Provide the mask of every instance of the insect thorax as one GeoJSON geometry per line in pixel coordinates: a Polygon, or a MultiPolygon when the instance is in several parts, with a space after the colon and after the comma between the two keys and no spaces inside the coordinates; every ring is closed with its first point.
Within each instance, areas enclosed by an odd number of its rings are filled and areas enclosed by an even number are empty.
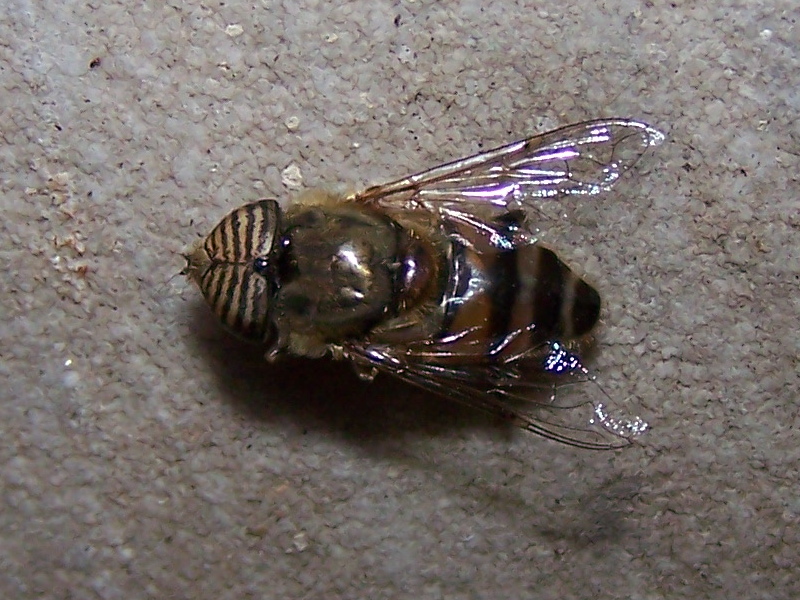
{"type": "Polygon", "coordinates": [[[275,299],[275,306],[279,323],[290,352],[308,355],[321,354],[328,345],[366,334],[372,328],[425,300],[442,294],[437,279],[439,267],[426,243],[385,214],[361,205],[341,203],[334,205],[311,206],[301,205],[287,211],[283,236],[286,241],[284,261],[289,265],[275,299]]]}

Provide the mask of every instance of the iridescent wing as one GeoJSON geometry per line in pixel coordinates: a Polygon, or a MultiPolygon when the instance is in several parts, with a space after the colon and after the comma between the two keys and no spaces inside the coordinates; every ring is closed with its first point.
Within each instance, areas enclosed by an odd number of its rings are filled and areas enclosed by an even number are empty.
{"type": "Polygon", "coordinates": [[[651,148],[664,141],[664,134],[651,127],[635,120],[609,119],[575,124],[451,162],[390,183],[369,188],[351,196],[350,200],[377,204],[389,207],[423,206],[432,209],[441,204],[475,203],[501,210],[524,208],[534,200],[570,196],[592,196],[605,192],[651,148]]]}
{"type": "Polygon", "coordinates": [[[648,425],[638,417],[630,418],[616,416],[612,400],[583,365],[577,356],[557,342],[545,344],[527,354],[499,364],[445,365],[436,362],[437,354],[446,351],[441,343],[420,341],[416,346],[430,346],[426,348],[413,346],[402,347],[352,344],[347,351],[349,357],[364,370],[375,369],[392,374],[404,380],[467,406],[507,419],[519,427],[552,440],[587,449],[613,449],[627,446],[639,435],[648,429],[648,425]],[[525,371],[535,371],[536,378],[526,376],[525,371]]]}
{"type": "MultiPolygon", "coordinates": [[[[603,449],[622,447],[648,428],[639,418],[616,418],[612,400],[583,365],[579,357],[557,341],[529,345],[523,342],[527,329],[513,330],[498,348],[498,356],[486,357],[480,323],[471,330],[456,332],[453,339],[437,337],[398,344],[350,343],[344,351],[363,372],[383,371],[482,411],[507,418],[520,427],[553,440],[584,448],[603,449]],[[478,341],[473,349],[467,340],[473,337],[478,341]],[[521,346],[525,350],[508,352],[521,346]]],[[[494,221],[498,215],[531,211],[535,201],[577,196],[594,196],[609,190],[650,148],[663,142],[664,135],[641,121],[612,119],[579,123],[493,149],[352,195],[348,200],[375,204],[387,210],[407,211],[420,208],[436,213],[442,227],[455,223],[467,224],[478,233],[485,233],[485,241],[472,239],[469,247],[476,252],[484,245],[487,252],[497,252],[494,240],[507,238],[494,221]]],[[[534,243],[520,239],[512,244],[534,243]]]]}

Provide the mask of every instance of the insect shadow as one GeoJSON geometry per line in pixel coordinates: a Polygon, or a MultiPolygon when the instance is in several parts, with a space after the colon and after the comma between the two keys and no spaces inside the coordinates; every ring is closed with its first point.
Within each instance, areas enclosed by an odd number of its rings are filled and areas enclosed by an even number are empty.
{"type": "Polygon", "coordinates": [[[634,529],[625,517],[632,498],[638,495],[642,480],[612,472],[608,481],[573,481],[564,489],[564,497],[544,507],[528,487],[528,478],[514,475],[519,457],[510,457],[510,470],[498,469],[498,461],[472,461],[466,469],[463,458],[447,456],[428,457],[426,452],[414,452],[413,438],[445,436],[458,431],[477,430],[501,443],[509,443],[513,436],[528,436],[531,443],[545,445],[558,452],[539,454],[535,463],[525,463],[524,472],[532,476],[537,470],[550,473],[545,485],[553,485],[552,474],[566,465],[556,457],[561,453],[578,453],[603,461],[602,454],[561,446],[519,430],[510,423],[466,407],[387,376],[368,384],[359,380],[348,364],[326,359],[313,360],[287,359],[270,365],[259,346],[245,344],[221,329],[205,306],[198,302],[191,308],[191,337],[219,383],[220,401],[229,403],[258,424],[320,431],[337,437],[378,459],[398,463],[425,472],[436,470],[440,483],[478,512],[494,513],[498,520],[516,524],[519,536],[540,537],[558,546],[565,543],[576,548],[602,548],[628,541],[634,529]]]}
{"type": "Polygon", "coordinates": [[[348,363],[325,358],[314,360],[288,358],[272,363],[265,361],[263,347],[244,343],[220,328],[205,306],[198,302],[192,308],[191,323],[193,339],[219,384],[221,401],[227,401],[248,416],[261,422],[287,421],[304,431],[319,430],[330,432],[356,444],[373,445],[377,442],[411,436],[440,436],[462,429],[481,429],[509,440],[516,428],[505,420],[481,413],[389,376],[380,376],[370,383],[362,382],[348,363]]]}

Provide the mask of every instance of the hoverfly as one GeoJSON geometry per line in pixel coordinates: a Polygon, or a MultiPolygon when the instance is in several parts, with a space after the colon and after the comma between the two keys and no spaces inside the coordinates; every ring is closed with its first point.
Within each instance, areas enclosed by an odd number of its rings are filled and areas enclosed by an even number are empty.
{"type": "Polygon", "coordinates": [[[604,194],[651,147],[663,142],[663,133],[634,120],[612,119],[579,123],[493,149],[346,196],[316,190],[305,193],[285,209],[270,198],[247,204],[231,212],[187,252],[185,274],[195,283],[222,324],[242,338],[265,344],[269,361],[287,354],[308,357],[330,356],[351,361],[365,381],[383,371],[473,407],[510,418],[522,428],[574,446],[599,449],[623,446],[648,427],[642,420],[614,418],[607,409],[608,394],[596,383],[601,399],[562,403],[558,391],[567,384],[594,379],[581,361],[600,313],[600,295],[551,251],[536,241],[526,220],[535,213],[534,202],[562,202],[572,196],[604,194]]]}

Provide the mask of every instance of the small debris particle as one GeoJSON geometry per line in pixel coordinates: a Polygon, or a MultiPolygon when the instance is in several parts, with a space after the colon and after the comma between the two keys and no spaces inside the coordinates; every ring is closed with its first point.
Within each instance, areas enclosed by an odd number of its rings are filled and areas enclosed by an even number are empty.
{"type": "Polygon", "coordinates": [[[300,121],[297,116],[291,116],[285,120],[285,125],[289,131],[296,131],[299,127],[300,121]]]}
{"type": "Polygon", "coordinates": [[[308,548],[309,544],[307,537],[305,533],[297,533],[293,538],[292,549],[289,550],[289,553],[298,552],[302,552],[308,548]]]}
{"type": "Polygon", "coordinates": [[[290,164],[282,171],[281,176],[282,183],[287,187],[291,189],[299,189],[302,187],[303,177],[299,167],[295,164],[290,164]]]}
{"type": "Polygon", "coordinates": [[[226,27],[225,32],[228,36],[233,37],[237,37],[243,34],[244,30],[240,24],[231,24],[226,27]]]}

